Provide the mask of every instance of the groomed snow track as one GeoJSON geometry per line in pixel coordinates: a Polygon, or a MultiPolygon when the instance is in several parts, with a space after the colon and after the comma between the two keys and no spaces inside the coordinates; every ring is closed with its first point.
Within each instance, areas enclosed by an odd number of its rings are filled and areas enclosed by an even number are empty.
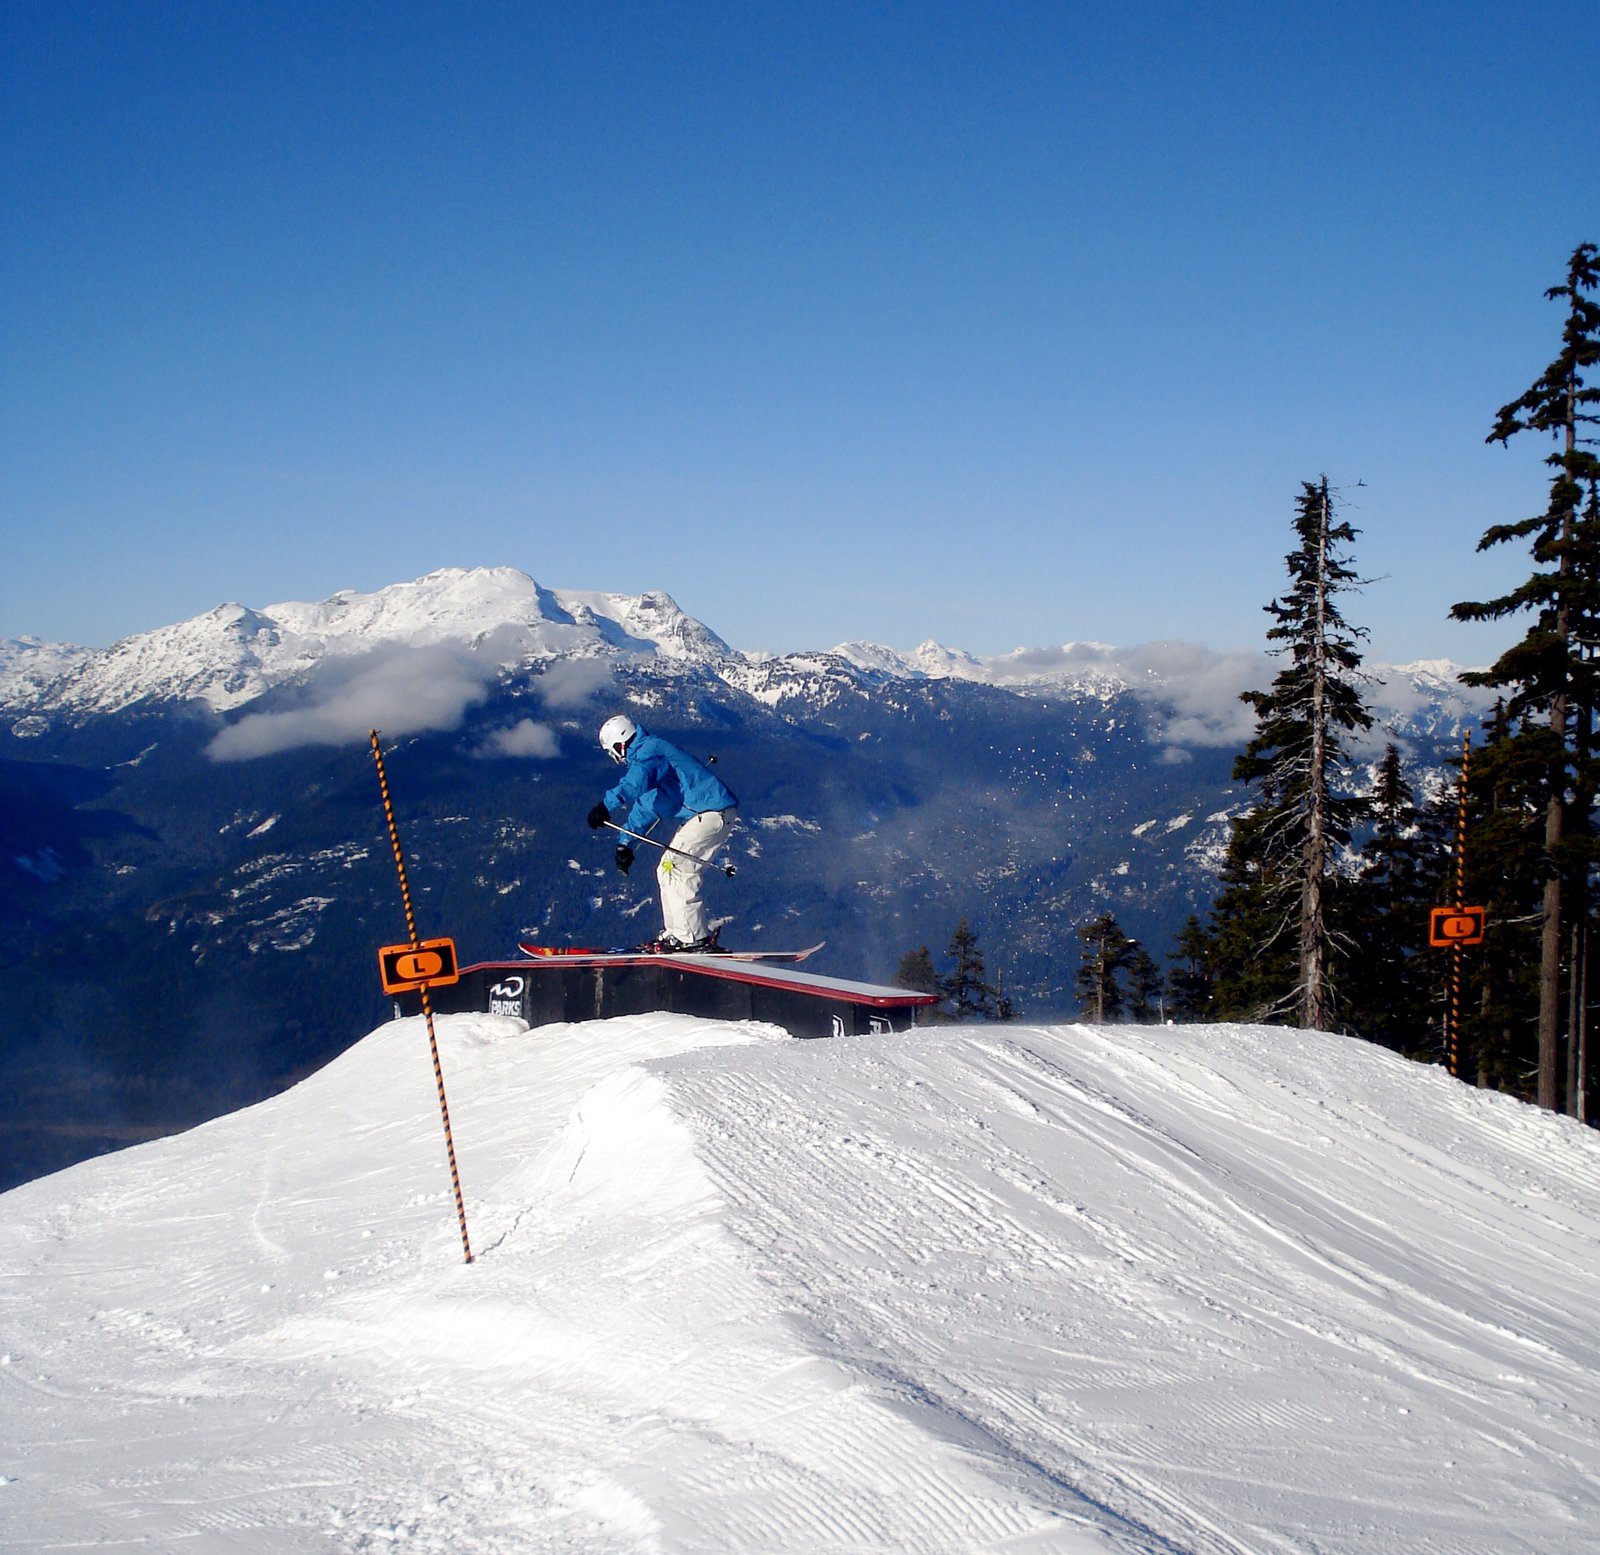
{"type": "Polygon", "coordinates": [[[529,1031],[519,1019],[459,1013],[436,1022],[476,1259],[462,1261],[424,1023],[390,1021],[290,1092],[184,1134],[96,1159],[0,1195],[0,1547],[15,1555],[142,1548],[191,1555],[1328,1555],[1590,1555],[1600,1494],[1600,1145],[1592,1131],[1352,1039],[1265,1027],[946,1026],[918,1033],[793,1042],[776,1026],[659,1013],[529,1031]]]}

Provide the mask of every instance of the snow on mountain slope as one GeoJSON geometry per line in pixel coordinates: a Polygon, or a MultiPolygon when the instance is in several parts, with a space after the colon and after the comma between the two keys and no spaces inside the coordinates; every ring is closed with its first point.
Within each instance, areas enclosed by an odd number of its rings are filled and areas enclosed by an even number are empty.
{"type": "Polygon", "coordinates": [[[853,640],[838,646],[834,653],[865,670],[901,678],[948,678],[984,681],[988,678],[987,662],[960,650],[951,650],[931,639],[906,654],[879,644],[853,640]]]}
{"type": "MultiPolygon", "coordinates": [[[[1253,732],[1253,719],[1238,693],[1269,684],[1276,666],[1265,654],[1179,642],[1152,642],[1125,648],[1083,641],[979,657],[929,641],[906,653],[868,642],[849,642],[831,651],[773,655],[741,654],[659,591],[637,596],[546,588],[514,568],[447,568],[366,594],[344,590],[319,603],[283,603],[258,610],[231,603],[176,625],[128,638],[103,652],[24,640],[0,642],[0,705],[29,719],[45,712],[110,713],[147,699],[197,700],[228,713],[277,686],[356,658],[398,648],[448,650],[471,657],[469,672],[481,685],[509,666],[562,656],[638,655],[671,665],[700,665],[769,706],[826,707],[846,695],[904,680],[949,679],[999,687],[1024,694],[1109,699],[1128,692],[1157,708],[1156,733],[1167,745],[1235,745],[1253,732]]],[[[1367,701],[1379,720],[1378,746],[1391,729],[1431,736],[1450,733],[1483,716],[1489,695],[1458,684],[1455,666],[1443,660],[1403,666],[1368,665],[1367,701]]]]}
{"type": "MultiPolygon", "coordinates": [[[[12,713],[14,734],[38,734],[43,714],[110,714],[143,701],[199,701],[226,715],[281,685],[312,686],[309,723],[323,725],[317,691],[344,703],[371,701],[371,687],[405,682],[448,687],[440,715],[418,714],[405,728],[455,728],[463,709],[509,668],[562,657],[603,664],[620,655],[669,668],[698,667],[790,718],[814,714],[851,699],[890,693],[895,683],[956,680],[1042,698],[1109,700],[1128,693],[1146,704],[1148,733],[1173,761],[1194,747],[1236,747],[1254,734],[1254,716],[1239,694],[1269,684],[1276,666],[1266,654],[1177,642],[1140,643],[1127,649],[1085,641],[979,657],[928,641],[906,654],[875,643],[850,642],[826,653],[740,654],[665,594],[626,595],[544,587],[513,568],[490,568],[448,568],[368,594],[347,590],[314,605],[222,606],[189,621],[129,638],[101,652],[28,641],[0,643],[0,708],[12,713]]],[[[1460,684],[1453,663],[1431,660],[1408,666],[1369,665],[1365,699],[1377,723],[1364,745],[1375,752],[1391,739],[1451,739],[1485,715],[1491,696],[1460,684]]],[[[274,711],[274,747],[291,734],[274,711]]],[[[258,731],[245,731],[244,746],[259,745],[258,731]]],[[[382,721],[362,709],[362,729],[382,721]]]]}
{"type": "Polygon", "coordinates": [[[0,706],[34,701],[46,685],[66,673],[89,656],[92,650],[71,645],[46,643],[30,636],[17,639],[0,639],[0,706]]]}
{"type": "Polygon", "coordinates": [[[769,1027],[654,1016],[527,1032],[513,1020],[454,1016],[439,1027],[477,1262],[462,1262],[421,1023],[388,1024],[290,1093],[187,1134],[86,1163],[0,1198],[0,1541],[11,1551],[148,1547],[209,1551],[690,1552],[1269,1552],[1563,1555],[1589,1549],[1600,1488],[1599,1145],[1592,1132],[1349,1040],[1266,1028],[943,1028],[901,1037],[792,1043],[769,1027]]]}
{"type": "MultiPolygon", "coordinates": [[[[629,596],[546,589],[514,568],[449,568],[365,594],[346,590],[318,603],[289,602],[255,610],[231,603],[175,625],[131,637],[102,652],[57,649],[65,671],[53,680],[24,679],[14,670],[0,675],[0,699],[13,705],[31,700],[80,712],[110,712],[147,698],[201,700],[220,712],[240,707],[269,689],[314,670],[322,661],[401,646],[421,649],[447,645],[482,656],[490,671],[534,658],[609,652],[642,653],[682,662],[711,661],[730,651],[713,632],[690,618],[664,593],[629,596]]],[[[0,656],[0,667],[24,663],[21,653],[0,656]]]]}
{"type": "Polygon", "coordinates": [[[689,663],[713,662],[733,652],[717,634],[681,610],[668,594],[653,591],[637,596],[553,589],[552,597],[579,624],[610,622],[622,636],[605,635],[617,644],[641,652],[653,652],[664,658],[689,663]]]}
{"type": "MultiPolygon", "coordinates": [[[[1268,687],[1280,667],[1268,654],[1249,650],[1217,650],[1198,643],[1165,640],[1120,647],[1094,642],[1070,642],[1057,646],[1014,649],[1008,653],[978,657],[929,641],[907,654],[862,641],[837,646],[833,655],[869,675],[894,679],[950,678],[1036,695],[1069,694],[1105,701],[1127,692],[1165,710],[1160,726],[1162,739],[1175,745],[1235,745],[1254,733],[1254,714],[1240,703],[1240,692],[1268,687]]],[[[1367,663],[1364,696],[1379,725],[1371,738],[1379,745],[1396,728],[1434,736],[1478,722],[1493,701],[1489,692],[1459,683],[1460,666],[1443,659],[1403,665],[1367,663]]]]}

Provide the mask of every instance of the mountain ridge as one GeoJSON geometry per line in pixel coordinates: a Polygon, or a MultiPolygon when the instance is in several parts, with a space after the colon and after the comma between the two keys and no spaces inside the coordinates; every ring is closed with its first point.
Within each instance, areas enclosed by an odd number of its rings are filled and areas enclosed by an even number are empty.
{"type": "MultiPolygon", "coordinates": [[[[257,608],[229,602],[182,622],[133,635],[102,651],[26,638],[0,641],[0,709],[19,720],[50,713],[86,716],[120,711],[145,701],[199,702],[216,714],[232,714],[271,691],[313,676],[324,666],[383,650],[449,647],[474,655],[484,679],[563,657],[653,658],[667,665],[700,667],[771,706],[806,696],[831,700],[840,685],[948,679],[995,687],[1021,695],[1076,695],[1106,701],[1125,693],[1172,709],[1166,728],[1173,744],[1238,742],[1250,720],[1235,704],[1239,692],[1264,685],[1274,671],[1265,653],[1159,640],[1126,648],[1082,640],[982,657],[929,640],[906,652],[863,640],[780,655],[739,651],[660,590],[635,595],[546,587],[516,568],[445,568],[367,593],[346,589],[315,603],[293,601],[257,608]]],[[[1431,734],[1478,719],[1488,704],[1485,694],[1462,686],[1451,660],[1368,666],[1375,710],[1391,729],[1420,714],[1431,734]]]]}
{"type": "Polygon", "coordinates": [[[702,662],[729,652],[722,640],[659,591],[637,595],[548,589],[512,568],[447,568],[367,593],[346,589],[316,603],[292,601],[257,609],[230,602],[179,623],[130,636],[102,651],[21,639],[0,644],[0,706],[26,712],[112,713],[146,700],[199,701],[220,714],[234,711],[267,692],[312,672],[323,662],[388,647],[433,647],[444,643],[485,655],[498,668],[576,652],[651,653],[670,661],[702,662]]]}

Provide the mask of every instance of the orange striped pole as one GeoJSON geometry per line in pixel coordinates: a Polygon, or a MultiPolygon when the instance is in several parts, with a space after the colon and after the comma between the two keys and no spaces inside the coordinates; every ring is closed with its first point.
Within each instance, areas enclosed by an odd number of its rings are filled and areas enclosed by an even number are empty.
{"type": "MultiPolygon", "coordinates": [[[[455,1153],[444,1080],[435,1029],[429,986],[424,982],[419,991],[430,1047],[465,1262],[473,1263],[462,1191],[455,1153]]],[[[375,729],[370,732],[371,747],[378,772],[382,802],[398,876],[408,935],[412,946],[420,945],[402,848],[379,739],[379,731],[375,729]]]]}
{"type": "MultiPolygon", "coordinates": [[[[1446,1051],[1447,1067],[1453,1077],[1460,1077],[1460,1013],[1464,947],[1458,943],[1451,945],[1450,1004],[1446,1051]]],[[[1471,736],[1470,729],[1464,732],[1460,776],[1458,786],[1458,805],[1455,871],[1455,905],[1459,911],[1465,904],[1464,873],[1467,820],[1467,783],[1471,736]]]]}

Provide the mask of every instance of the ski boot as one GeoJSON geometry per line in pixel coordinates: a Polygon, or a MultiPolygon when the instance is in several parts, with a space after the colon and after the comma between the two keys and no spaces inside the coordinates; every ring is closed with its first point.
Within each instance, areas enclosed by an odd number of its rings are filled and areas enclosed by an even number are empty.
{"type": "Polygon", "coordinates": [[[655,940],[637,947],[637,952],[645,954],[704,954],[721,952],[718,928],[703,938],[693,942],[685,942],[665,933],[655,940]]]}

